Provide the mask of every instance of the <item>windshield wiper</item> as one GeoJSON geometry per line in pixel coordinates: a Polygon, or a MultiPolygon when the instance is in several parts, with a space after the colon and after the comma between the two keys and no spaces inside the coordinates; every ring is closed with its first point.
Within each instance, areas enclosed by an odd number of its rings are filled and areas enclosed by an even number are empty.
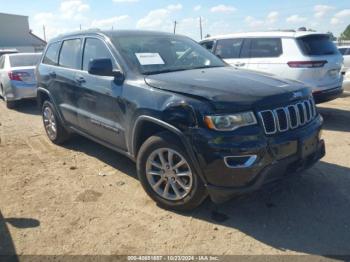
{"type": "Polygon", "coordinates": [[[194,70],[198,69],[202,69],[218,67],[225,67],[223,66],[200,66],[202,67],[186,68],[172,69],[168,69],[153,71],[143,73],[146,75],[149,75],[165,73],[181,71],[194,70]]]}
{"type": "Polygon", "coordinates": [[[151,75],[156,74],[167,73],[172,72],[183,71],[188,70],[190,69],[183,68],[181,69],[169,69],[159,70],[147,72],[144,72],[145,75],[151,75]]]}

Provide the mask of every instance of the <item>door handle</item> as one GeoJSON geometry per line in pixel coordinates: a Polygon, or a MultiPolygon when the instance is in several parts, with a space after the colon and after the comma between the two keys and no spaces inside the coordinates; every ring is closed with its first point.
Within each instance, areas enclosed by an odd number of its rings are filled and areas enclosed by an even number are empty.
{"type": "Polygon", "coordinates": [[[80,84],[87,82],[86,81],[84,77],[80,76],[79,76],[75,78],[76,82],[78,82],[80,84]]]}
{"type": "Polygon", "coordinates": [[[56,73],[53,71],[49,73],[49,76],[53,78],[57,77],[56,76],[56,73]]]}
{"type": "Polygon", "coordinates": [[[235,64],[235,66],[240,67],[245,66],[245,63],[239,63],[239,62],[235,64]]]}

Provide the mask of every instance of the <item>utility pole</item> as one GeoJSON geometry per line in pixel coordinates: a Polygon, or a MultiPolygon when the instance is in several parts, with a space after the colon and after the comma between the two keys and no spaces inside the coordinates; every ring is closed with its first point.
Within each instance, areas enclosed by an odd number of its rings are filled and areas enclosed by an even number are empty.
{"type": "Polygon", "coordinates": [[[202,19],[200,15],[199,19],[200,27],[200,38],[202,41],[202,19]]]}
{"type": "Polygon", "coordinates": [[[43,34],[45,42],[46,42],[47,38],[46,40],[46,32],[45,25],[43,25],[43,34]]]}
{"type": "Polygon", "coordinates": [[[79,26],[81,32],[82,28],[81,23],[79,26]]]}
{"type": "Polygon", "coordinates": [[[176,34],[176,27],[178,23],[175,19],[174,24],[174,34],[176,34]]]}

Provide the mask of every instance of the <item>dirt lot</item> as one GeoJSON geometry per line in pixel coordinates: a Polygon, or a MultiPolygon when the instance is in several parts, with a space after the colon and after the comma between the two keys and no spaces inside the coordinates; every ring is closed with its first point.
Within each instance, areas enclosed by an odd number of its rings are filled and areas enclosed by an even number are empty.
{"type": "Polygon", "coordinates": [[[185,215],[159,209],[146,195],[137,181],[134,164],[126,158],[97,144],[80,137],[62,147],[51,144],[44,133],[39,113],[33,103],[23,103],[17,110],[7,110],[3,102],[0,103],[0,254],[180,254],[322,254],[333,255],[350,254],[350,95],[320,106],[320,110],[325,120],[324,136],[327,147],[327,155],[318,165],[301,175],[285,181],[275,188],[267,188],[248,196],[216,207],[208,201],[196,211],[185,215]]]}

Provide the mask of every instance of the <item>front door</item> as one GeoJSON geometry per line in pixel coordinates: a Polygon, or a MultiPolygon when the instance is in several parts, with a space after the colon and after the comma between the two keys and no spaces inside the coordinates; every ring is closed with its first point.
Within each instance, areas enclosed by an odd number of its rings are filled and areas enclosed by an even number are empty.
{"type": "Polygon", "coordinates": [[[122,112],[123,107],[121,97],[123,89],[123,85],[118,85],[114,82],[114,78],[109,76],[105,76],[89,75],[88,70],[89,62],[94,59],[108,58],[112,60],[115,68],[117,68],[117,63],[103,39],[95,38],[86,38],[84,45],[82,71],[76,74],[76,81],[79,85],[79,94],[77,99],[78,115],[78,122],[79,126],[83,131],[96,138],[124,150],[126,149],[124,127],[121,126],[122,112]]]}

